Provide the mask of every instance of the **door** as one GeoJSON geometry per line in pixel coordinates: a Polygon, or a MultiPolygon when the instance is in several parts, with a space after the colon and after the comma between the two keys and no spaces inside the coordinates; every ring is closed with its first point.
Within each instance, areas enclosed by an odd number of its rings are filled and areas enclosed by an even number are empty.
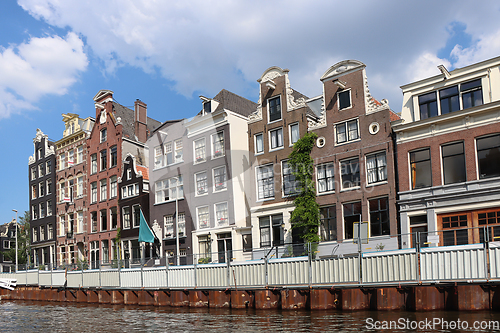
{"type": "Polygon", "coordinates": [[[417,233],[419,233],[420,239],[420,247],[428,247],[427,240],[427,226],[420,226],[416,227],[411,227],[412,241],[411,247],[416,248],[417,244],[417,233]]]}
{"type": "Polygon", "coordinates": [[[231,260],[232,262],[232,244],[231,233],[225,233],[223,234],[219,234],[217,235],[218,241],[217,239],[218,251],[218,259],[219,263],[225,263],[228,258],[230,262],[231,260]],[[227,253],[227,257],[226,259],[226,255],[227,253]]]}

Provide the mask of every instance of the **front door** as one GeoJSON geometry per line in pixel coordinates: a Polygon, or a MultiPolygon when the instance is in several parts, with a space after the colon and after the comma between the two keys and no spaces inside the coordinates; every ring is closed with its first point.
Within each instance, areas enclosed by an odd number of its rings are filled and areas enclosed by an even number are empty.
{"type": "Polygon", "coordinates": [[[232,244],[231,233],[225,233],[223,234],[219,234],[217,235],[218,241],[217,239],[218,249],[218,259],[219,263],[225,263],[228,258],[230,262],[231,260],[232,262],[232,244]]]}
{"type": "Polygon", "coordinates": [[[415,248],[417,247],[417,233],[419,233],[420,243],[420,247],[428,247],[427,240],[427,226],[419,226],[417,227],[411,227],[412,241],[412,247],[415,248]]]}

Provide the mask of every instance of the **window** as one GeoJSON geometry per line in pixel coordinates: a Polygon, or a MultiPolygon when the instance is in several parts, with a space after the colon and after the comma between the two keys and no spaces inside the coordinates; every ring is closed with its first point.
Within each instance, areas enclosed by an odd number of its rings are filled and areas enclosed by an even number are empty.
{"type": "Polygon", "coordinates": [[[200,258],[200,262],[203,257],[204,260],[200,263],[207,263],[211,261],[211,239],[208,234],[204,236],[198,236],[200,258]]]}
{"type": "Polygon", "coordinates": [[[458,86],[453,86],[448,88],[440,90],[439,93],[441,112],[441,114],[444,114],[460,110],[459,99],[459,95],[458,86]]]}
{"type": "Polygon", "coordinates": [[[117,229],[118,225],[117,211],[117,207],[111,207],[110,209],[111,225],[111,229],[117,229]]]}
{"type": "Polygon", "coordinates": [[[105,210],[101,210],[100,212],[101,230],[102,231],[104,231],[108,229],[107,218],[107,211],[105,210]]]}
{"type": "Polygon", "coordinates": [[[45,195],[45,186],[44,182],[40,182],[42,183],[39,183],[38,188],[39,186],[39,197],[41,197],[45,195]]]}
{"type": "Polygon", "coordinates": [[[335,125],[336,139],[336,143],[339,144],[348,142],[353,141],[359,139],[358,122],[357,118],[349,121],[340,123],[335,125]]]}
{"type": "Polygon", "coordinates": [[[436,92],[432,92],[420,96],[418,97],[420,113],[420,118],[421,120],[436,116],[438,115],[438,111],[437,102],[436,92]]]}
{"type": "Polygon", "coordinates": [[[107,139],[107,129],[105,128],[106,129],[102,129],[100,132],[100,141],[101,143],[106,141],[107,139]]]}
{"type": "Polygon", "coordinates": [[[200,163],[206,161],[206,141],[205,137],[200,139],[194,141],[194,154],[195,154],[194,158],[194,162],[196,163],[200,163]]]}
{"type": "Polygon", "coordinates": [[[139,185],[137,184],[133,184],[126,186],[122,187],[122,199],[134,196],[139,195],[139,185]]]}
{"type": "Polygon", "coordinates": [[[52,180],[50,179],[49,178],[46,182],[46,191],[47,195],[52,193],[52,180]]]}
{"type": "Polygon", "coordinates": [[[179,213],[178,220],[178,225],[179,229],[178,234],[179,237],[183,237],[186,236],[185,221],[185,213],[179,213]]]}
{"type": "Polygon", "coordinates": [[[97,232],[97,212],[91,212],[91,232],[97,232]]]}
{"type": "Polygon", "coordinates": [[[84,212],[81,211],[77,212],[77,233],[83,233],[83,213],[84,212]]]}
{"type": "Polygon", "coordinates": [[[103,201],[107,199],[107,179],[102,179],[100,182],[100,201],[103,201]]]}
{"type": "Polygon", "coordinates": [[[78,146],[77,149],[77,159],[76,163],[79,164],[77,163],[82,163],[83,161],[83,146],[78,146]]]}
{"type": "Polygon", "coordinates": [[[59,236],[65,236],[65,216],[63,215],[60,216],[59,232],[59,236]]]}
{"type": "Polygon", "coordinates": [[[380,199],[369,200],[370,218],[370,226],[371,236],[376,236],[389,235],[390,233],[389,217],[388,210],[388,198],[378,198],[380,199]]]}
{"type": "Polygon", "coordinates": [[[213,149],[213,158],[224,156],[225,152],[224,139],[224,132],[222,131],[212,135],[213,149]]]}
{"type": "Polygon", "coordinates": [[[175,163],[182,162],[183,160],[183,146],[182,139],[179,139],[174,142],[175,146],[175,163]]]}
{"type": "Polygon", "coordinates": [[[72,149],[68,151],[68,167],[73,166],[75,164],[74,161],[74,150],[72,149]]]}
{"type": "Polygon", "coordinates": [[[163,164],[169,165],[173,163],[173,151],[172,142],[167,142],[166,144],[165,142],[164,148],[165,160],[164,158],[163,164]]]}
{"type": "Polygon", "coordinates": [[[43,170],[44,164],[42,164],[44,163],[38,165],[38,175],[39,177],[43,177],[44,175],[44,168],[43,170]]]}
{"type": "Polygon", "coordinates": [[[360,180],[359,159],[357,158],[343,161],[340,162],[341,173],[342,185],[342,189],[356,188],[360,186],[360,180]]]}
{"type": "Polygon", "coordinates": [[[215,205],[216,218],[217,226],[223,226],[228,225],[229,220],[228,219],[228,202],[225,202],[216,204],[215,205]]]}
{"type": "Polygon", "coordinates": [[[33,167],[31,169],[31,180],[32,180],[36,179],[37,175],[36,177],[36,169],[37,168],[33,167]]]}
{"type": "Polygon", "coordinates": [[[203,195],[208,193],[207,174],[207,172],[205,171],[194,175],[196,176],[195,177],[196,187],[196,195],[203,195]]]}
{"type": "Polygon", "coordinates": [[[102,246],[102,259],[103,263],[109,263],[109,240],[102,240],[101,244],[102,246]]]}
{"type": "Polygon", "coordinates": [[[83,176],[81,176],[77,178],[77,197],[82,197],[83,195],[83,176]]]}
{"type": "Polygon", "coordinates": [[[63,182],[61,183],[60,184],[59,201],[59,202],[63,202],[65,199],[66,194],[65,187],[65,183],[63,182]]]}
{"type": "Polygon", "coordinates": [[[479,177],[481,179],[500,176],[500,170],[498,167],[500,164],[500,134],[495,135],[476,139],[479,177]]]}
{"type": "Polygon", "coordinates": [[[53,230],[53,226],[54,225],[50,224],[48,226],[48,233],[47,238],[48,240],[53,239],[54,235],[53,230]]]}
{"type": "Polygon", "coordinates": [[[368,184],[373,184],[378,182],[387,181],[387,173],[386,152],[381,152],[376,154],[370,155],[366,157],[367,179],[368,184]]]}
{"type": "Polygon", "coordinates": [[[333,241],[337,239],[336,211],[336,206],[320,207],[320,235],[321,241],[333,241]]]}
{"type": "Polygon", "coordinates": [[[36,205],[32,205],[32,216],[34,220],[38,219],[38,206],[36,205]]]}
{"type": "Polygon", "coordinates": [[[213,173],[214,191],[220,191],[226,189],[227,185],[226,169],[225,166],[213,169],[213,173]]]}
{"type": "Polygon", "coordinates": [[[198,207],[197,210],[198,224],[200,229],[210,227],[209,214],[209,207],[207,206],[203,206],[205,207],[198,207]]]}
{"type": "Polygon", "coordinates": [[[117,176],[114,176],[110,177],[110,198],[115,198],[117,195],[117,176]]]}
{"type": "Polygon", "coordinates": [[[129,229],[130,227],[130,208],[128,207],[123,207],[122,216],[123,214],[123,228],[125,229],[129,229]]]}
{"type": "Polygon", "coordinates": [[[47,202],[47,216],[51,216],[53,211],[52,210],[52,202],[53,201],[49,200],[47,202]]]}
{"type": "Polygon", "coordinates": [[[410,161],[411,177],[412,189],[428,187],[432,186],[431,171],[430,149],[426,148],[415,152],[410,152],[410,161]]]}
{"type": "Polygon", "coordinates": [[[343,204],[344,225],[345,235],[345,239],[353,239],[353,223],[359,223],[361,220],[361,202],[355,202],[351,203],[343,204]]]}
{"type": "Polygon", "coordinates": [[[269,121],[270,122],[276,121],[281,119],[281,113],[280,96],[278,96],[268,100],[269,121]]]}
{"type": "Polygon", "coordinates": [[[170,238],[174,236],[174,219],[173,215],[166,215],[168,216],[164,216],[165,233],[165,237],[167,238],[170,238]]]}
{"type": "Polygon", "coordinates": [[[32,194],[32,199],[36,199],[38,197],[37,192],[38,192],[37,185],[32,185],[32,192],[31,190],[32,194]]]}
{"type": "Polygon", "coordinates": [[[46,162],[46,174],[50,174],[51,172],[51,165],[52,167],[51,163],[52,164],[50,160],[46,162]]]}
{"type": "Polygon", "coordinates": [[[91,203],[93,203],[97,202],[97,182],[92,182],[91,185],[91,203]]]}
{"type": "Polygon", "coordinates": [[[140,226],[140,210],[141,210],[139,205],[134,205],[132,208],[132,217],[133,227],[135,228],[140,226]]]}
{"type": "Polygon", "coordinates": [[[295,180],[295,175],[293,174],[293,170],[288,162],[289,161],[282,161],[282,173],[283,195],[286,196],[294,195],[299,193],[301,188],[299,182],[295,180]]]}
{"type": "Polygon", "coordinates": [[[263,134],[261,133],[255,135],[255,154],[258,154],[263,153],[264,149],[264,143],[263,134]]]}
{"type": "Polygon", "coordinates": [[[267,199],[270,198],[274,198],[274,174],[273,165],[260,166],[256,168],[257,176],[257,196],[259,200],[267,199]]]}
{"type": "Polygon", "coordinates": [[[443,175],[444,179],[444,184],[449,184],[461,182],[465,182],[466,180],[465,156],[464,151],[464,145],[462,141],[457,143],[449,144],[442,146],[443,175]]]}
{"type": "Polygon", "coordinates": [[[259,217],[260,239],[261,237],[260,246],[263,247],[275,246],[283,245],[284,236],[283,227],[282,229],[283,217],[281,213],[276,215],[259,217]]]}
{"type": "MultiPolygon", "coordinates": [[[[462,228],[466,228],[468,225],[468,219],[466,214],[462,215],[458,215],[442,217],[442,227],[443,231],[442,235],[443,241],[443,246],[462,245],[469,243],[468,230],[462,228]],[[458,227],[458,230],[454,229],[458,227]]],[[[485,223],[483,223],[484,214],[479,213],[478,216],[478,221],[480,225],[485,223]]],[[[495,214],[493,211],[493,216],[495,214]]]]}
{"type": "Polygon", "coordinates": [[[40,226],[40,241],[44,241],[45,239],[45,228],[44,226],[40,226]]]}
{"type": "Polygon", "coordinates": [[[329,163],[317,166],[317,175],[318,193],[323,193],[335,191],[334,172],[334,163],[329,163]]]}
{"type": "Polygon", "coordinates": [[[110,168],[116,166],[117,164],[117,146],[114,146],[110,148],[110,168]]]}
{"type": "Polygon", "coordinates": [[[474,106],[483,105],[482,93],[481,78],[473,81],[461,84],[460,89],[461,94],[462,98],[463,109],[469,108],[474,106]]]}
{"type": "Polygon", "coordinates": [[[242,237],[243,248],[243,252],[251,252],[252,250],[252,234],[243,234],[242,237]]]}
{"type": "Polygon", "coordinates": [[[175,200],[177,196],[180,200],[184,196],[183,191],[183,183],[182,176],[177,176],[179,177],[175,177],[155,182],[155,203],[160,203],[175,200]],[[179,189],[178,197],[177,194],[177,186],[179,189]]]}
{"type": "Polygon", "coordinates": [[[155,160],[154,165],[154,169],[156,169],[160,168],[164,166],[164,157],[163,153],[162,148],[161,146],[158,146],[154,148],[155,160]]]}
{"type": "Polygon", "coordinates": [[[277,128],[279,129],[270,130],[269,133],[269,137],[271,150],[283,147],[283,132],[282,128],[277,128]]]}
{"type": "Polygon", "coordinates": [[[45,207],[46,203],[45,202],[41,202],[43,203],[40,203],[40,218],[44,218],[46,215],[46,205],[45,207]]]}
{"type": "Polygon", "coordinates": [[[69,197],[69,201],[72,202],[74,202],[74,180],[72,179],[71,178],[68,182],[69,197]]]}
{"type": "Polygon", "coordinates": [[[107,167],[107,150],[102,150],[100,153],[101,167],[100,169],[101,171],[106,169],[107,167]]]}
{"type": "Polygon", "coordinates": [[[74,230],[74,214],[69,214],[68,217],[68,224],[67,233],[68,233],[67,237],[70,238],[72,237],[72,234],[74,230]]]}
{"type": "Polygon", "coordinates": [[[348,108],[351,106],[351,97],[350,90],[345,90],[347,91],[342,91],[338,93],[339,109],[340,110],[348,108]]]}
{"type": "Polygon", "coordinates": [[[40,149],[37,149],[38,160],[42,158],[42,148],[38,148],[40,149]]]}
{"type": "Polygon", "coordinates": [[[65,153],[63,153],[59,155],[59,170],[61,170],[65,169],[66,165],[65,167],[65,153]]]}
{"type": "Polygon", "coordinates": [[[299,125],[300,124],[297,123],[289,125],[290,144],[291,145],[292,145],[299,140],[300,136],[299,131],[299,125]]]}
{"type": "Polygon", "coordinates": [[[91,174],[93,174],[97,172],[97,154],[92,154],[91,157],[91,174]]]}
{"type": "MultiPolygon", "coordinates": [[[[38,231],[36,227],[33,227],[33,242],[37,242],[38,240],[38,231]]],[[[4,249],[5,247],[5,242],[4,244],[4,249]]]]}

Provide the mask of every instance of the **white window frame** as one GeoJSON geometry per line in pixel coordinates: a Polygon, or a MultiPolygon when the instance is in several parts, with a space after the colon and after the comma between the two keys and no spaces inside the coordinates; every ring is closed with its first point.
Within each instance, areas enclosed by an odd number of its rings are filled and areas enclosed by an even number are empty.
{"type": "Polygon", "coordinates": [[[194,174],[195,193],[195,197],[202,196],[208,195],[208,187],[209,189],[208,181],[208,174],[206,170],[194,174]],[[206,181],[205,188],[205,192],[203,193],[199,193],[198,190],[198,175],[203,175],[201,174],[205,174],[205,183],[206,181]]]}
{"type": "Polygon", "coordinates": [[[77,176],[77,197],[79,198],[83,196],[83,176],[79,176],[78,178],[77,176]]]}
{"type": "Polygon", "coordinates": [[[198,229],[206,229],[210,228],[210,215],[209,206],[207,205],[205,206],[201,206],[196,208],[196,212],[197,224],[198,229]],[[201,226],[200,221],[200,210],[202,209],[206,209],[207,211],[206,215],[208,216],[206,223],[206,226],[201,226]]]}
{"type": "Polygon", "coordinates": [[[221,167],[216,167],[212,169],[212,173],[213,191],[214,193],[219,192],[226,191],[227,189],[227,180],[228,182],[227,171],[226,166],[219,166],[221,167]],[[225,179],[223,183],[223,188],[217,189],[216,186],[215,175],[215,171],[220,169],[224,169],[224,177],[225,179]]]}
{"type": "Polygon", "coordinates": [[[207,153],[206,148],[206,138],[204,137],[202,138],[200,138],[193,141],[193,164],[197,164],[205,162],[206,160],[207,153]],[[197,148],[196,146],[197,142],[203,142],[203,145],[198,148],[204,147],[203,148],[203,157],[200,156],[198,159],[197,154],[197,148]]]}
{"type": "Polygon", "coordinates": [[[100,130],[100,143],[106,142],[107,140],[107,128],[104,128],[100,130]]]}
{"type": "Polygon", "coordinates": [[[111,176],[110,179],[110,199],[113,198],[115,198],[117,196],[118,186],[117,180],[117,176],[111,176]]]}
{"type": "Polygon", "coordinates": [[[257,202],[270,200],[274,200],[275,196],[274,179],[275,179],[274,174],[274,166],[271,162],[271,164],[260,165],[255,168],[255,172],[256,188],[257,193],[256,194],[257,202]],[[260,198],[259,195],[259,180],[258,176],[259,174],[259,170],[260,170],[264,168],[268,168],[271,167],[273,177],[272,178],[273,189],[272,192],[273,195],[269,197],[260,198]]]}
{"type": "Polygon", "coordinates": [[[259,155],[263,154],[265,149],[264,146],[264,136],[263,132],[261,132],[254,135],[254,155],[259,155]],[[257,137],[260,137],[262,141],[262,149],[261,151],[257,151],[258,144],[257,143],[257,137]]]}
{"type": "Polygon", "coordinates": [[[300,127],[298,122],[296,122],[288,125],[289,142],[289,146],[292,147],[296,141],[294,142],[293,143],[292,136],[292,128],[293,126],[297,126],[298,133],[299,135],[297,139],[297,142],[300,138],[300,127]]]}
{"type": "Polygon", "coordinates": [[[93,182],[89,185],[91,185],[91,203],[96,203],[98,199],[97,200],[98,194],[98,189],[97,191],[98,185],[97,187],[97,182],[93,182]],[[95,184],[95,193],[94,191],[93,184],[95,184]]]}
{"type": "Polygon", "coordinates": [[[122,208],[123,226],[122,225],[123,229],[130,229],[131,225],[131,210],[129,206],[127,206],[122,208]],[[127,215],[126,210],[128,210],[128,214],[127,215]],[[128,216],[128,221],[127,219],[128,216]]]}
{"type": "Polygon", "coordinates": [[[82,163],[83,161],[83,145],[81,145],[77,147],[77,159],[76,164],[82,163]]]}
{"type": "Polygon", "coordinates": [[[211,158],[212,160],[215,159],[225,156],[225,137],[223,129],[222,131],[218,131],[218,132],[211,135],[211,158]],[[215,156],[217,150],[215,150],[215,138],[219,135],[217,134],[222,133],[222,143],[221,152],[219,155],[215,156]]]}
{"type": "MultiPolygon", "coordinates": [[[[373,186],[381,184],[387,183],[388,179],[387,151],[383,150],[381,151],[375,152],[365,155],[365,166],[366,182],[366,186],[373,186]],[[369,180],[368,159],[372,157],[376,157],[376,156],[381,154],[384,153],[385,155],[385,170],[386,178],[382,180],[375,181],[370,183],[369,180]]],[[[379,168],[378,163],[376,169],[377,175],[377,179],[379,178],[378,175],[378,171],[380,167],[379,168]]]]}
{"type": "Polygon", "coordinates": [[[226,226],[230,225],[229,224],[229,206],[227,201],[223,202],[215,203],[214,205],[215,219],[216,225],[217,227],[226,226]],[[217,208],[221,206],[221,205],[225,205],[225,216],[220,219],[219,218],[218,214],[219,212],[217,208]],[[225,220],[222,222],[220,222],[220,220],[225,220]]]}
{"type": "Polygon", "coordinates": [[[164,218],[164,226],[165,238],[174,238],[174,215],[165,215],[164,218]]]}
{"type": "Polygon", "coordinates": [[[99,181],[100,197],[100,201],[108,200],[107,199],[107,191],[108,193],[107,186],[107,179],[103,179],[99,181]]]}
{"type": "MultiPolygon", "coordinates": [[[[268,132],[269,146],[269,150],[270,152],[282,149],[284,148],[284,142],[283,131],[283,127],[278,127],[276,128],[270,129],[268,132]],[[281,131],[281,146],[279,145],[277,145],[274,149],[272,146],[272,133],[276,132],[280,131],[281,131]]],[[[278,142],[276,143],[278,144],[278,142]]]]}
{"type": "Polygon", "coordinates": [[[267,99],[266,103],[267,115],[268,124],[280,121],[283,119],[283,107],[281,99],[281,95],[277,95],[279,96],[273,96],[267,99]],[[279,99],[280,103],[280,118],[272,121],[270,121],[270,111],[269,104],[272,99],[279,99]]]}
{"type": "MultiPolygon", "coordinates": [[[[284,170],[284,164],[287,163],[290,170],[292,176],[293,174],[293,170],[291,166],[288,161],[290,160],[286,159],[281,161],[281,185],[282,196],[283,198],[295,196],[299,194],[299,192],[294,192],[287,194],[285,194],[285,184],[284,175],[285,177],[284,170]]],[[[297,181],[298,180],[294,180],[295,184],[297,181]]]]}
{"type": "Polygon", "coordinates": [[[338,110],[340,111],[350,109],[352,108],[352,97],[351,88],[349,88],[337,92],[337,96],[338,110]],[[349,105],[348,107],[340,108],[340,94],[345,93],[348,92],[349,94],[349,105]]]}
{"type": "Polygon", "coordinates": [[[335,146],[338,146],[348,144],[354,142],[360,141],[361,140],[359,124],[359,118],[354,118],[339,122],[334,124],[334,138],[335,146]],[[357,130],[357,138],[355,139],[350,140],[349,137],[348,123],[355,120],[356,120],[357,130]],[[343,124],[345,129],[346,141],[342,142],[338,142],[337,131],[337,126],[343,124]]]}
{"type": "Polygon", "coordinates": [[[173,145],[174,143],[174,164],[183,162],[183,143],[182,139],[176,139],[178,140],[174,140],[173,145]]]}
{"type": "MultiPolygon", "coordinates": [[[[177,186],[171,186],[171,181],[177,179],[179,180],[179,192],[178,194],[176,193],[178,200],[180,200],[184,199],[183,185],[183,181],[182,174],[178,176],[160,180],[155,183],[155,204],[161,204],[167,202],[175,201],[176,198],[171,198],[170,194],[173,188],[174,189],[175,188],[177,192],[177,186]],[[158,200],[158,197],[160,190],[162,193],[167,190],[169,191],[169,199],[167,200],[158,200]],[[168,182],[168,187],[164,187],[164,182],[168,182]]],[[[164,195],[161,196],[164,198],[164,195]]]]}
{"type": "Polygon", "coordinates": [[[321,195],[335,193],[335,186],[336,188],[335,179],[335,164],[332,160],[332,162],[329,162],[316,165],[315,169],[316,173],[316,183],[317,195],[321,195]],[[326,183],[326,187],[327,189],[324,191],[320,192],[320,188],[319,181],[320,181],[319,176],[318,167],[327,167],[331,165],[333,168],[333,190],[328,190],[328,179],[331,177],[326,176],[326,170],[328,169],[325,169],[325,174],[326,178],[325,179],[326,183]]]}

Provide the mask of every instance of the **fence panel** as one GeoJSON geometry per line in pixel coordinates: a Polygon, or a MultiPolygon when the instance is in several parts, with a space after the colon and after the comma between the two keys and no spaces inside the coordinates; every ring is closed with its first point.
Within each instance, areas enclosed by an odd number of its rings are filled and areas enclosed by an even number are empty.
{"type": "Polygon", "coordinates": [[[228,287],[228,273],[227,264],[201,264],[196,267],[197,286],[198,288],[213,287],[228,287]]]}
{"type": "Polygon", "coordinates": [[[83,287],[82,282],[82,271],[72,271],[67,273],[67,287],[70,288],[78,288],[83,287]]]}
{"type": "Polygon", "coordinates": [[[367,254],[363,255],[362,262],[362,271],[363,283],[403,282],[417,280],[417,255],[414,249],[403,251],[394,251],[397,253],[391,253],[391,252],[383,254],[379,253],[367,254]]]}
{"type": "Polygon", "coordinates": [[[421,281],[433,281],[475,279],[486,279],[485,260],[484,250],[480,244],[462,246],[431,248],[422,249],[421,258],[421,281]]]}
{"type": "Polygon", "coordinates": [[[28,285],[38,285],[38,273],[39,273],[38,269],[35,270],[27,271],[26,276],[26,280],[25,284],[28,285]]]}
{"type": "Polygon", "coordinates": [[[332,258],[313,260],[312,263],[312,284],[355,283],[359,282],[359,257],[346,257],[342,258],[332,258]]]}
{"type": "Polygon", "coordinates": [[[489,255],[490,267],[490,278],[493,279],[500,279],[500,243],[490,243],[489,255]]]}
{"type": "Polygon", "coordinates": [[[286,258],[288,259],[273,259],[269,260],[268,265],[268,285],[291,285],[308,284],[309,268],[308,258],[292,259],[286,258]]]}
{"type": "Polygon", "coordinates": [[[168,270],[168,283],[170,288],[179,288],[181,287],[186,288],[195,287],[194,270],[194,266],[171,266],[168,270]]]}
{"type": "Polygon", "coordinates": [[[99,270],[89,270],[83,272],[83,283],[82,287],[86,288],[93,287],[100,287],[99,274],[99,270]]]}
{"type": "Polygon", "coordinates": [[[231,269],[230,283],[234,288],[236,280],[236,287],[245,286],[265,286],[265,260],[257,260],[255,261],[247,262],[231,263],[230,269],[231,269]]]}
{"type": "Polygon", "coordinates": [[[118,269],[112,269],[108,270],[102,270],[101,273],[101,287],[116,287],[114,288],[120,287],[120,280],[119,273],[118,269]]]}
{"type": "Polygon", "coordinates": [[[130,268],[128,269],[121,269],[120,273],[121,287],[124,288],[142,288],[141,268],[130,268]]]}
{"type": "Polygon", "coordinates": [[[163,288],[167,287],[166,267],[153,267],[151,268],[144,268],[143,273],[143,283],[145,288],[163,288]]]}

